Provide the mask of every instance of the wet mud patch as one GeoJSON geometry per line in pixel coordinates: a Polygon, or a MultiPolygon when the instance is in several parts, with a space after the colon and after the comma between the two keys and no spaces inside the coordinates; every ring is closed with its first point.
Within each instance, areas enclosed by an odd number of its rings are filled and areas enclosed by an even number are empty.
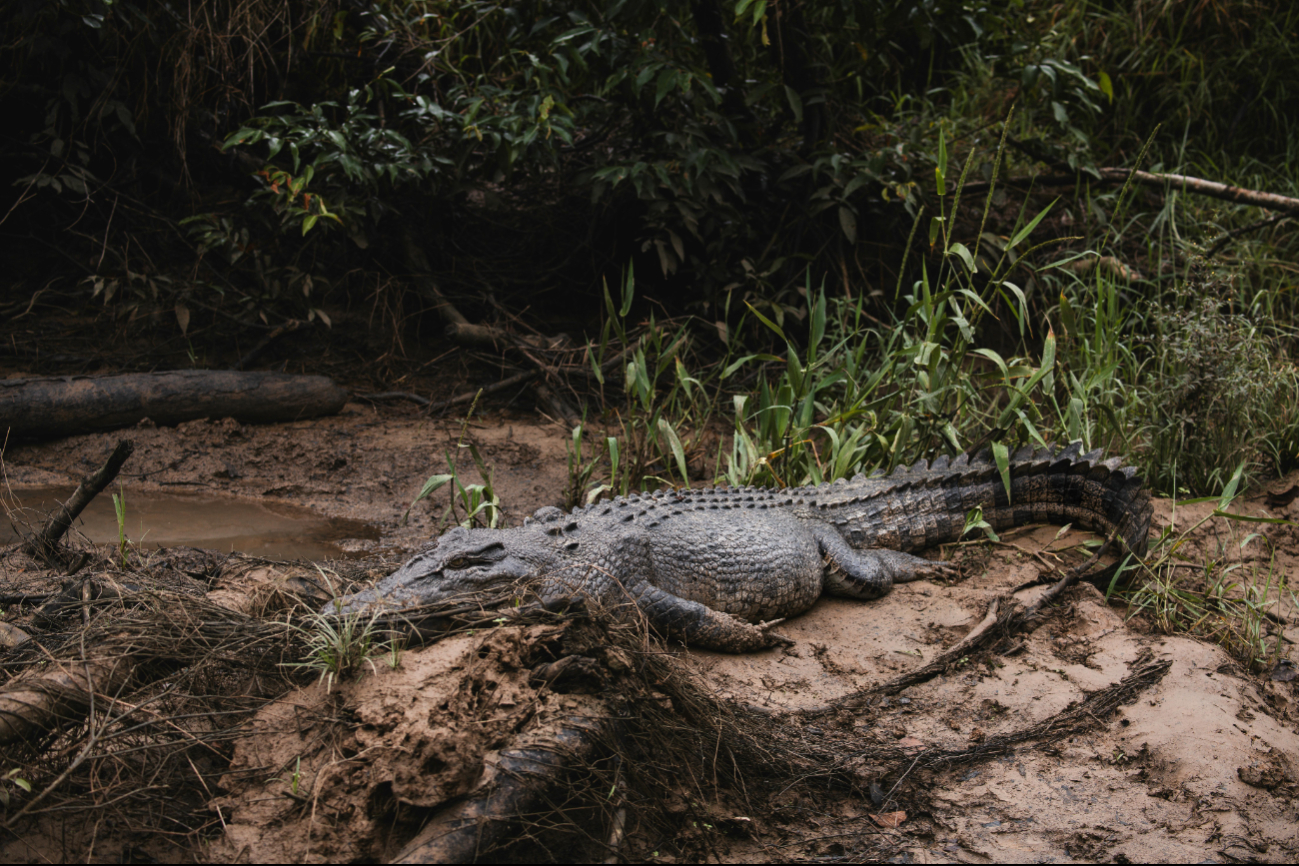
{"type": "MultiPolygon", "coordinates": [[[[446,472],[448,453],[466,485],[483,481],[459,442],[474,442],[491,469],[507,522],[515,524],[541,506],[562,502],[568,483],[564,428],[538,423],[533,417],[502,414],[471,421],[468,426],[455,419],[430,419],[411,409],[350,404],[337,416],[284,425],[242,425],[231,419],[197,420],[170,427],[143,426],[114,433],[74,436],[54,442],[8,447],[3,454],[3,486],[17,489],[75,485],[81,476],[99,466],[118,439],[132,438],[136,449],[119,477],[128,489],[152,495],[225,496],[260,505],[268,509],[307,509],[323,520],[352,521],[329,529],[349,554],[413,549],[436,534],[449,498],[441,495],[406,512],[428,476],[446,472]]],[[[236,551],[264,555],[269,553],[236,545],[236,551]]],[[[102,494],[111,515],[111,500],[102,494]]]]}
{"type": "MultiPolygon", "coordinates": [[[[359,555],[381,538],[378,529],[355,519],[321,517],[309,509],[276,501],[255,501],[229,496],[123,488],[113,491],[119,495],[125,515],[122,531],[134,549],[142,550],[178,547],[192,547],[284,559],[327,560],[359,555]]],[[[46,514],[70,497],[73,487],[9,488],[8,520],[0,529],[0,544],[18,541],[16,521],[38,528],[46,514]]],[[[118,541],[119,528],[113,500],[106,493],[91,501],[79,517],[77,528],[85,539],[96,544],[112,544],[118,541]]]]}

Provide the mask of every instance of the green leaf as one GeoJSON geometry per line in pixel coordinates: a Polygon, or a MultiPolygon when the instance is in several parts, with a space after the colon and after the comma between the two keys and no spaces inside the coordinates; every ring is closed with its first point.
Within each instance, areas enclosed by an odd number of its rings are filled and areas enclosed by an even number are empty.
{"type": "Polygon", "coordinates": [[[683,482],[688,482],[688,472],[683,447],[677,434],[664,418],[659,417],[658,422],[658,427],[662,436],[666,439],[676,462],[680,477],[683,482]]]}
{"type": "Polygon", "coordinates": [[[776,324],[770,320],[755,308],[748,301],[744,301],[754,315],[779,337],[783,341],[787,343],[789,342],[781,328],[776,324]]]}
{"type": "Polygon", "coordinates": [[[991,349],[979,348],[973,350],[971,353],[983,356],[994,362],[1001,371],[1004,379],[1009,379],[1009,371],[1006,363],[1000,354],[991,349]]]}
{"type": "Polygon", "coordinates": [[[1112,104],[1114,97],[1113,87],[1111,80],[1106,72],[1102,71],[1098,73],[1098,84],[1099,88],[1108,98],[1112,104]]]}
{"type": "Polygon", "coordinates": [[[942,196],[946,195],[945,181],[948,164],[948,156],[945,141],[945,135],[940,128],[938,160],[935,168],[935,172],[937,187],[937,195],[942,196]]]}
{"type": "Polygon", "coordinates": [[[972,254],[964,244],[958,242],[952,245],[949,251],[949,255],[954,254],[960,257],[965,264],[970,273],[977,273],[977,267],[972,254]]]}
{"type": "Polygon", "coordinates": [[[455,476],[450,474],[438,474],[428,478],[417,495],[412,502],[412,506],[422,500],[426,498],[453,480],[455,476]]]}
{"type": "Polygon", "coordinates": [[[675,85],[677,81],[677,71],[673,69],[665,69],[659,74],[656,85],[656,91],[655,106],[656,108],[675,85]]]}
{"type": "Polygon", "coordinates": [[[785,88],[787,100],[795,119],[796,123],[801,123],[803,119],[803,102],[801,98],[793,88],[786,85],[785,88]]]}
{"type": "Polygon", "coordinates": [[[1078,335],[1075,323],[1076,319],[1072,307],[1063,291],[1060,294],[1060,307],[1062,323],[1067,337],[1078,335]]]}
{"type": "Polygon", "coordinates": [[[627,275],[623,285],[622,294],[622,301],[619,311],[619,318],[625,319],[630,311],[634,298],[635,279],[634,274],[634,262],[629,261],[627,275]]]}
{"type": "Polygon", "coordinates": [[[1215,509],[1212,516],[1243,522],[1274,524],[1291,525],[1295,525],[1293,522],[1284,518],[1271,518],[1242,515],[1215,509]]]}
{"type": "Polygon", "coordinates": [[[720,378],[724,380],[733,375],[735,371],[743,367],[753,360],[759,360],[765,362],[779,362],[783,360],[777,356],[765,354],[753,354],[744,356],[728,365],[723,371],[720,378]]]}
{"type": "Polygon", "coordinates": [[[1218,510],[1225,511],[1235,497],[1246,465],[1243,461],[1236,469],[1219,499],[1218,510]]]}
{"type": "Polygon", "coordinates": [[[976,529],[982,530],[987,538],[995,542],[999,542],[999,538],[993,529],[993,527],[984,520],[981,508],[977,507],[967,513],[964,523],[964,527],[960,537],[962,538],[970,532],[976,529]]]}
{"type": "Polygon", "coordinates": [[[1011,498],[1011,482],[1009,468],[1009,455],[1007,447],[1004,443],[994,442],[991,446],[992,453],[1007,494],[1007,507],[1013,505],[1011,498]]]}
{"type": "Polygon", "coordinates": [[[1008,250],[1014,247],[1028,237],[1049,212],[1053,205],[1060,199],[1056,198],[1040,212],[1024,227],[1019,232],[1018,231],[1007,245],[1008,250]]]}
{"type": "Polygon", "coordinates": [[[845,206],[840,206],[838,212],[841,229],[850,244],[855,244],[857,237],[857,223],[856,218],[851,209],[845,206]]]}

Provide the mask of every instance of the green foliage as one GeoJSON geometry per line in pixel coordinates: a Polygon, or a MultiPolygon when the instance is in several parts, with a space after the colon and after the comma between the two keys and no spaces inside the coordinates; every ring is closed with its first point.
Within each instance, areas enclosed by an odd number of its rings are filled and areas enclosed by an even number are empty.
{"type": "MultiPolygon", "coordinates": [[[[387,653],[390,667],[396,667],[399,662],[399,638],[394,635],[382,640],[382,610],[342,613],[340,598],[334,597],[332,612],[313,612],[301,617],[300,621],[287,623],[288,628],[300,637],[305,651],[303,661],[284,663],[283,667],[311,672],[326,682],[327,692],[331,691],[334,682],[361,672],[367,664],[376,673],[376,668],[370,656],[377,652],[387,653]]],[[[328,576],[318,565],[317,570],[326,585],[333,588],[328,576]]]]}
{"type": "Polygon", "coordinates": [[[126,511],[124,490],[119,488],[119,493],[112,494],[112,500],[114,508],[118,532],[118,550],[122,567],[127,567],[129,562],[129,541],[126,534],[126,511]]]}
{"type": "Polygon", "coordinates": [[[15,767],[7,771],[0,779],[0,804],[6,808],[10,806],[12,796],[7,785],[12,785],[30,794],[32,787],[31,782],[19,775],[23,772],[21,768],[15,767]]]}
{"type": "Polygon", "coordinates": [[[403,525],[409,517],[410,510],[418,503],[449,484],[451,495],[447,506],[438,522],[439,535],[450,520],[456,520],[460,526],[467,528],[482,526],[497,528],[501,518],[499,498],[493,488],[491,468],[487,466],[475,444],[465,441],[469,419],[477,405],[477,395],[465,417],[457,447],[458,451],[468,451],[484,483],[478,484],[465,484],[460,480],[456,459],[449,453],[444,454],[449,473],[430,476],[403,515],[403,525]]]}
{"type": "Polygon", "coordinates": [[[1273,341],[1243,315],[1232,312],[1226,301],[1226,283],[1209,275],[1202,264],[1194,268],[1190,278],[1178,287],[1172,302],[1152,316],[1159,331],[1153,338],[1152,364],[1142,382],[1140,398],[1146,408],[1149,448],[1143,467],[1153,486],[1172,495],[1223,488],[1227,481],[1226,470],[1237,465],[1244,467],[1246,481],[1257,475],[1268,446],[1264,443],[1278,431],[1292,430],[1299,421],[1295,407],[1296,387],[1294,367],[1279,357],[1273,341]]]}
{"type": "Polygon", "coordinates": [[[386,641],[379,640],[379,611],[368,614],[358,611],[350,613],[313,613],[304,617],[304,624],[290,623],[289,627],[303,637],[307,658],[303,661],[283,664],[286,668],[307,670],[326,682],[328,693],[334,682],[360,672],[368,664],[373,672],[378,672],[369,656],[376,651],[394,652],[386,641]]]}
{"type": "Polygon", "coordinates": [[[1218,495],[1186,502],[1182,505],[1217,500],[1214,510],[1182,531],[1166,526],[1139,571],[1140,579],[1119,595],[1129,606],[1129,616],[1144,615],[1155,628],[1166,633],[1190,633],[1218,644],[1255,671],[1271,669],[1284,653],[1282,630],[1270,627],[1269,620],[1275,618],[1274,608],[1285,601],[1298,602],[1285,569],[1280,566],[1266,536],[1251,530],[1257,524],[1288,524],[1284,519],[1249,516],[1232,511],[1232,505],[1240,493],[1246,463],[1239,464],[1218,495]],[[1198,540],[1204,550],[1202,558],[1190,558],[1191,540],[1198,540]],[[1263,556],[1248,548],[1262,544],[1268,548],[1263,556]],[[1276,635],[1269,646],[1269,631],[1276,635]],[[1205,543],[1210,529],[1213,541],[1205,543]]]}

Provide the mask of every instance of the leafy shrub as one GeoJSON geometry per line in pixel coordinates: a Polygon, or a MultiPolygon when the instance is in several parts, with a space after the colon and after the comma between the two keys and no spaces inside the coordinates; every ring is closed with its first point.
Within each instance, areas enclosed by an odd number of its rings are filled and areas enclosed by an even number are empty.
{"type": "Polygon", "coordinates": [[[1294,365],[1279,357],[1276,342],[1246,316],[1233,311],[1227,285],[1198,262],[1167,304],[1152,317],[1158,332],[1151,338],[1152,362],[1140,388],[1149,445],[1143,456],[1145,474],[1154,487],[1167,494],[1209,494],[1223,489],[1238,465],[1246,465],[1245,478],[1257,477],[1266,459],[1278,460],[1280,444],[1299,419],[1294,365]]]}

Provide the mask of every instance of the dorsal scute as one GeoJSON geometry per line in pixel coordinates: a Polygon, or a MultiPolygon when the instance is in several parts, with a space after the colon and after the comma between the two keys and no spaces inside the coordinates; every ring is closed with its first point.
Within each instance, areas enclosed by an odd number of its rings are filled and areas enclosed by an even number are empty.
{"type": "Polygon", "coordinates": [[[525,519],[525,526],[532,522],[545,523],[552,523],[558,521],[564,514],[563,510],[554,506],[543,506],[535,511],[533,515],[529,518],[525,519]]]}
{"type": "Polygon", "coordinates": [[[1072,442],[1056,456],[1056,460],[1062,460],[1075,461],[1081,457],[1083,444],[1081,440],[1076,440],[1072,442]]]}

